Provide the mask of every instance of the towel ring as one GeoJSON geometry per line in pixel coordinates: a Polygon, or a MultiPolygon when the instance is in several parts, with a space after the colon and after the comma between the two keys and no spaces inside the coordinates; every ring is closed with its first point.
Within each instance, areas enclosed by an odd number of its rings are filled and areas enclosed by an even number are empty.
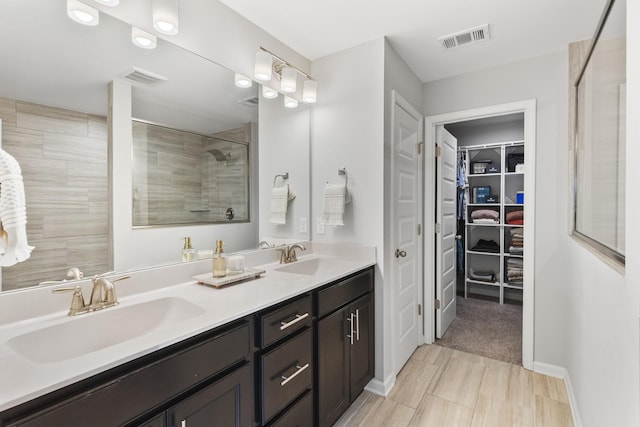
{"type": "Polygon", "coordinates": [[[277,178],[280,177],[284,180],[288,180],[289,178],[289,174],[290,173],[286,172],[283,174],[276,174],[274,177],[273,183],[273,187],[277,186],[276,185],[277,178]]]}
{"type": "Polygon", "coordinates": [[[338,169],[338,175],[341,176],[345,176],[345,204],[347,204],[351,202],[351,196],[348,187],[348,174],[346,168],[347,167],[343,167],[338,169]]]}

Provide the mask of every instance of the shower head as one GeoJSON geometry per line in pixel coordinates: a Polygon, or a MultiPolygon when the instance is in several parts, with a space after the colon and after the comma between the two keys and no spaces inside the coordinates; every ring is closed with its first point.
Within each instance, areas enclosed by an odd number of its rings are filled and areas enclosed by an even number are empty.
{"type": "Polygon", "coordinates": [[[231,157],[231,153],[224,154],[223,152],[217,149],[208,149],[210,150],[206,150],[215,157],[217,161],[221,162],[229,160],[231,157]]]}

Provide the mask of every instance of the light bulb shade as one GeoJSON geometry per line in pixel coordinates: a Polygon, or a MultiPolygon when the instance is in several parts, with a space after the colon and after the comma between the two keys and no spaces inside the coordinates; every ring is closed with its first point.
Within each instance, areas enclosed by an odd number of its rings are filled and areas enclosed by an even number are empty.
{"type": "Polygon", "coordinates": [[[278,97],[278,92],[275,90],[267,86],[263,85],[262,86],[262,94],[264,98],[269,99],[273,99],[278,97]]]}
{"type": "Polygon", "coordinates": [[[120,4],[120,0],[94,0],[98,3],[102,4],[106,6],[114,7],[119,5],[120,4]]]}
{"type": "Polygon", "coordinates": [[[238,73],[235,73],[235,85],[238,87],[243,88],[247,88],[251,87],[253,83],[252,80],[245,76],[238,73]]]}
{"type": "Polygon", "coordinates": [[[311,104],[317,102],[317,81],[313,80],[305,80],[303,84],[303,92],[302,99],[304,103],[311,104]]]}
{"type": "Polygon", "coordinates": [[[167,35],[174,35],[178,33],[179,27],[179,9],[178,0],[152,0],[152,12],[153,28],[160,33],[167,35]]]}
{"type": "Polygon", "coordinates": [[[287,108],[296,108],[298,105],[298,101],[295,99],[288,96],[284,96],[284,106],[287,108]]]}
{"type": "Polygon", "coordinates": [[[272,56],[267,52],[260,50],[256,53],[255,59],[254,76],[257,80],[263,81],[267,81],[271,80],[272,76],[272,56]]]}
{"type": "Polygon", "coordinates": [[[281,87],[281,91],[285,93],[296,93],[297,74],[296,69],[289,67],[283,67],[282,70],[281,87]]]}
{"type": "Polygon", "coordinates": [[[99,24],[99,11],[96,9],[81,2],[77,0],[67,0],[67,15],[73,20],[78,23],[89,26],[95,26],[99,24]]]}
{"type": "Polygon", "coordinates": [[[156,36],[152,34],[140,29],[136,27],[132,27],[132,43],[137,46],[141,48],[148,49],[153,49],[157,47],[157,40],[156,36]]]}

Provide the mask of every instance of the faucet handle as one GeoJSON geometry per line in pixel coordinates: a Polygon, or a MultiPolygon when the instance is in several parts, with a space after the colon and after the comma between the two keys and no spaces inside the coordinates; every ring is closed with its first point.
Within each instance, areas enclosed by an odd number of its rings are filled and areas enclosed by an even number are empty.
{"type": "Polygon", "coordinates": [[[81,313],[85,311],[86,306],[83,295],[81,286],[77,286],[72,288],[58,288],[51,291],[55,294],[60,293],[73,292],[71,304],[68,315],[73,316],[81,313]]]}

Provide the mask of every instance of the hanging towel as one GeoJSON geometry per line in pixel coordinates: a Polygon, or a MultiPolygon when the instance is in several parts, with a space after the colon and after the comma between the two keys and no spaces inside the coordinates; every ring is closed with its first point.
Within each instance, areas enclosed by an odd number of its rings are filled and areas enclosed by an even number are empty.
{"type": "Polygon", "coordinates": [[[4,231],[0,237],[0,266],[7,267],[23,261],[29,258],[33,247],[28,245],[26,230],[26,205],[23,181],[20,167],[16,159],[0,148],[0,219],[4,231]]]}
{"type": "Polygon", "coordinates": [[[288,205],[289,195],[289,187],[287,183],[283,186],[279,187],[275,187],[272,189],[272,193],[270,211],[270,216],[269,223],[274,224],[282,225],[286,224],[286,217],[288,205]]]}
{"type": "Polygon", "coordinates": [[[323,197],[324,201],[323,214],[323,221],[325,225],[338,226],[344,226],[343,218],[346,196],[346,186],[343,184],[326,184],[323,197]]]}

